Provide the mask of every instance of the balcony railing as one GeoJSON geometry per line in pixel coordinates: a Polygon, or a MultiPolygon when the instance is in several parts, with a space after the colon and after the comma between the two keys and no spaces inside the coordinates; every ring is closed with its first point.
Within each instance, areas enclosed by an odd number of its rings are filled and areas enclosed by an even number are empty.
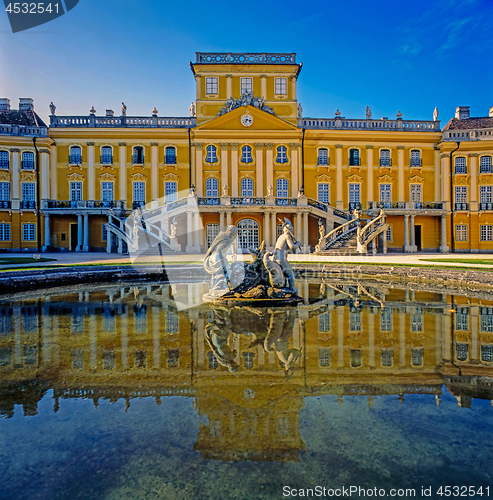
{"type": "Polygon", "coordinates": [[[361,210],[362,207],[361,202],[350,202],[348,206],[349,210],[361,210]]]}
{"type": "MultiPolygon", "coordinates": [[[[149,117],[129,117],[131,116],[112,117],[88,115],[84,116],[50,116],[50,127],[92,128],[118,128],[122,127],[133,128],[190,128],[195,126],[196,122],[196,117],[169,117],[163,118],[155,116],[149,117]]],[[[4,125],[0,125],[0,133],[6,133],[1,131],[4,125]]],[[[31,134],[12,134],[15,135],[33,135],[31,134]]],[[[34,134],[37,135],[48,135],[46,128],[46,134],[34,134]]]]}
{"type": "Polygon", "coordinates": [[[458,211],[464,210],[468,210],[469,208],[469,204],[467,203],[455,203],[454,206],[455,207],[454,209],[458,211]]]}
{"type": "Polygon", "coordinates": [[[421,167],[422,165],[422,160],[420,159],[411,159],[410,166],[411,167],[421,167]]]}
{"type": "Polygon", "coordinates": [[[371,210],[378,209],[405,210],[443,210],[444,203],[438,202],[403,202],[394,201],[390,202],[369,202],[367,207],[371,210]]]}
{"type": "Polygon", "coordinates": [[[111,209],[115,208],[120,209],[124,209],[124,205],[123,201],[119,200],[112,201],[94,200],[45,200],[43,203],[43,208],[46,209],[111,209]]]}
{"type": "Polygon", "coordinates": [[[35,201],[27,200],[21,200],[20,204],[20,208],[23,209],[35,209],[36,207],[36,203],[35,201]]]}
{"type": "Polygon", "coordinates": [[[11,201],[0,201],[0,208],[3,209],[10,209],[11,207],[11,201]]]}
{"type": "Polygon", "coordinates": [[[207,206],[221,205],[220,204],[220,198],[218,197],[199,197],[198,200],[198,205],[207,206]]]}
{"type": "Polygon", "coordinates": [[[361,166],[361,163],[359,158],[356,158],[349,161],[349,166],[361,166]]]}
{"type": "Polygon", "coordinates": [[[139,208],[145,206],[146,202],[144,201],[133,201],[132,205],[132,209],[134,210],[139,208]]]}
{"type": "Polygon", "coordinates": [[[219,63],[240,64],[296,64],[296,53],[236,53],[196,52],[196,64],[215,64],[219,63]]]}
{"type": "Polygon", "coordinates": [[[0,124],[0,135],[25,136],[33,136],[48,137],[48,128],[46,127],[27,126],[19,125],[4,124],[0,124]]]}
{"type": "Polygon", "coordinates": [[[297,206],[297,198],[276,198],[275,203],[279,206],[297,206]]]}
{"type": "Polygon", "coordinates": [[[188,203],[187,198],[182,198],[182,199],[172,202],[167,205],[167,211],[170,211],[185,205],[188,203]]]}
{"type": "Polygon", "coordinates": [[[307,200],[308,205],[323,211],[326,212],[328,211],[328,207],[325,204],[313,199],[309,198],[307,200]]]}
{"type": "Polygon", "coordinates": [[[69,164],[76,165],[80,164],[82,163],[81,156],[79,155],[70,155],[69,158],[69,164]]]}
{"type": "Polygon", "coordinates": [[[394,120],[382,119],[348,119],[339,117],[333,118],[298,118],[298,125],[300,128],[311,129],[328,129],[371,130],[387,130],[404,131],[408,132],[412,131],[421,132],[425,131],[436,132],[440,132],[440,121],[406,120],[398,119],[394,120]]]}
{"type": "Polygon", "coordinates": [[[388,167],[392,166],[392,162],[391,159],[384,158],[380,158],[380,162],[379,165],[381,166],[388,167]]]}
{"type": "Polygon", "coordinates": [[[265,198],[255,197],[232,197],[231,200],[231,205],[264,205],[265,203],[265,198]]]}
{"type": "Polygon", "coordinates": [[[482,202],[478,205],[480,205],[480,210],[489,211],[493,210],[493,203],[491,202],[482,202]]]}

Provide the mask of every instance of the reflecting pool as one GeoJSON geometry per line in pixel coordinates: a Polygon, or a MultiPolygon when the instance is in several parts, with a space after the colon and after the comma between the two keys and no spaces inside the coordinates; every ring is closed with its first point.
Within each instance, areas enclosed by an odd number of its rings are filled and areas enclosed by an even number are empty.
{"type": "Polygon", "coordinates": [[[296,283],[304,302],[293,308],[222,307],[205,304],[183,311],[175,305],[187,297],[200,297],[208,290],[205,283],[186,283],[175,285],[141,283],[97,284],[14,295],[0,299],[0,499],[280,499],[301,489],[376,488],[388,493],[393,489],[415,489],[415,498],[440,498],[439,486],[473,486],[468,495],[482,487],[483,497],[493,496],[493,407],[493,301],[478,296],[462,297],[396,288],[391,285],[313,279],[296,283]],[[431,488],[431,496],[422,495],[421,488],[431,488]]]}

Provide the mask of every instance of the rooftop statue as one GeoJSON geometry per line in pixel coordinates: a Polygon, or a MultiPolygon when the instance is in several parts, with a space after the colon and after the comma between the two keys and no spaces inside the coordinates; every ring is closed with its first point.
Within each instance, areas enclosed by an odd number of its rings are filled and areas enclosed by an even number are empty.
{"type": "Polygon", "coordinates": [[[303,114],[303,109],[301,103],[299,103],[298,106],[297,111],[298,109],[298,117],[301,118],[302,118],[303,114]]]}
{"type": "Polygon", "coordinates": [[[435,121],[439,120],[438,119],[439,112],[437,107],[435,107],[433,114],[433,120],[435,121]]]}
{"type": "Polygon", "coordinates": [[[366,111],[366,119],[371,119],[372,117],[371,107],[367,106],[366,111]]]}
{"type": "Polygon", "coordinates": [[[51,115],[55,115],[56,107],[52,101],[49,106],[51,115]]]}
{"type": "Polygon", "coordinates": [[[196,116],[196,107],[194,102],[192,101],[190,106],[189,108],[191,118],[196,116]]]}
{"type": "Polygon", "coordinates": [[[123,101],[122,103],[121,114],[122,116],[126,116],[127,108],[127,107],[124,103],[123,101]]]}

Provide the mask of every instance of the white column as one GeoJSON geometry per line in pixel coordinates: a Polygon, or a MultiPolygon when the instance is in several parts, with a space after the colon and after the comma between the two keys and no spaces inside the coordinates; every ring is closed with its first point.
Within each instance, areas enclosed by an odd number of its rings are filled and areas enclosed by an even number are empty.
{"type": "Polygon", "coordinates": [[[226,86],[227,84],[226,97],[228,98],[232,96],[232,74],[226,74],[226,86]]]}
{"type": "Polygon", "coordinates": [[[266,185],[274,187],[273,180],[273,152],[274,144],[270,143],[266,143],[268,144],[265,144],[266,148],[266,185]]]}
{"type": "Polygon", "coordinates": [[[375,368],[375,354],[374,331],[374,316],[370,307],[367,310],[367,323],[369,342],[369,368],[375,368]]]}
{"type": "MultiPolygon", "coordinates": [[[[238,167],[238,143],[231,143],[231,196],[238,196],[239,190],[238,167]]],[[[221,150],[222,158],[227,162],[227,144],[221,144],[221,150]],[[225,146],[224,151],[224,156],[223,153],[223,145],[225,146]]]]}
{"type": "Polygon", "coordinates": [[[44,214],[45,229],[44,234],[44,239],[45,243],[43,249],[43,251],[48,251],[50,246],[50,218],[49,214],[44,214]]]}
{"type": "Polygon", "coordinates": [[[411,235],[410,233],[411,239],[411,250],[412,252],[416,252],[417,250],[417,248],[415,244],[415,216],[413,215],[410,216],[411,220],[411,235]]]}
{"type": "Polygon", "coordinates": [[[367,153],[367,201],[370,202],[374,201],[373,181],[373,145],[366,145],[367,153]]]}
{"type": "Polygon", "coordinates": [[[336,150],[336,208],[340,210],[344,210],[343,193],[343,187],[342,164],[342,144],[335,144],[336,150]]]}
{"type": "Polygon", "coordinates": [[[19,162],[20,150],[17,148],[11,148],[12,168],[12,209],[19,209],[20,207],[19,172],[19,162]]]}
{"type": "Polygon", "coordinates": [[[49,149],[40,149],[41,157],[41,199],[46,200],[50,199],[50,190],[49,167],[49,149]]]}
{"type": "Polygon", "coordinates": [[[191,211],[187,211],[187,240],[186,253],[193,253],[194,238],[193,231],[193,214],[191,211]]]}
{"type": "Polygon", "coordinates": [[[299,241],[303,240],[302,239],[302,214],[301,212],[297,212],[296,215],[296,229],[295,227],[296,235],[296,239],[299,241]]]}
{"type": "Polygon", "coordinates": [[[293,143],[290,144],[291,154],[291,194],[294,199],[298,196],[299,177],[298,160],[298,144],[293,143]]]}
{"type": "Polygon", "coordinates": [[[434,184],[435,182],[434,190],[435,202],[441,202],[442,200],[440,196],[440,150],[436,148],[434,151],[434,184]]]}
{"type": "MultiPolygon", "coordinates": [[[[441,184],[442,198],[441,198],[444,203],[451,202],[450,197],[450,174],[449,161],[450,163],[449,155],[445,154],[440,154],[441,162],[442,180],[441,184]]],[[[450,207],[447,208],[450,209],[450,207]]]]}
{"type": "Polygon", "coordinates": [[[84,214],[84,232],[83,251],[89,252],[89,218],[88,214],[84,214]]]}
{"type": "Polygon", "coordinates": [[[290,98],[292,100],[296,100],[297,98],[296,86],[297,78],[295,75],[292,75],[291,78],[291,94],[292,94],[290,98]]]}
{"type": "Polygon", "coordinates": [[[120,158],[119,187],[120,192],[119,195],[119,199],[126,203],[127,198],[126,181],[127,181],[126,176],[126,142],[119,142],[118,144],[120,148],[119,153],[120,158]]]}
{"type": "MultiPolygon", "coordinates": [[[[158,195],[158,189],[159,185],[158,180],[158,143],[153,142],[151,145],[151,200],[157,202],[158,195]]],[[[156,204],[156,209],[157,207],[157,203],[156,204]]]]}
{"type": "Polygon", "coordinates": [[[225,213],[223,212],[219,212],[219,218],[220,232],[224,231],[226,229],[225,226],[225,213]]]}
{"type": "MultiPolygon", "coordinates": [[[[264,196],[263,167],[263,143],[255,143],[256,157],[256,189],[257,197],[261,197],[264,196]]],[[[266,194],[266,189],[265,192],[266,194]]]]}
{"type": "Polygon", "coordinates": [[[264,213],[264,232],[263,239],[267,248],[270,246],[270,213],[266,211],[264,213]]]}
{"type": "Polygon", "coordinates": [[[446,312],[443,316],[444,322],[444,334],[443,351],[443,355],[444,361],[452,361],[452,349],[450,331],[451,333],[451,319],[452,321],[451,313],[446,312]]]}
{"type": "Polygon", "coordinates": [[[274,212],[272,214],[272,222],[271,241],[271,246],[273,246],[276,244],[277,236],[277,214],[278,213],[274,212]]]}
{"type": "Polygon", "coordinates": [[[338,342],[338,364],[340,368],[344,367],[344,317],[345,307],[343,306],[336,307],[337,313],[337,320],[338,342]]]}
{"type": "Polygon", "coordinates": [[[260,75],[261,77],[261,94],[264,99],[268,98],[267,97],[267,75],[260,75]]]}
{"type": "Polygon", "coordinates": [[[88,150],[88,171],[87,184],[88,182],[87,192],[88,200],[95,200],[95,159],[94,142],[87,142],[88,150]]]}
{"type": "Polygon", "coordinates": [[[475,306],[470,307],[471,327],[471,360],[474,361],[478,360],[478,331],[479,307],[475,306]]]}
{"type": "Polygon", "coordinates": [[[202,75],[198,74],[195,75],[196,87],[196,100],[198,100],[202,98],[202,91],[201,87],[202,75]]]}
{"type": "Polygon", "coordinates": [[[404,251],[407,252],[409,251],[409,216],[405,214],[404,219],[404,251]]]}
{"type": "Polygon", "coordinates": [[[227,212],[226,214],[226,218],[227,226],[233,225],[232,224],[232,212],[227,212]]]}
{"type": "Polygon", "coordinates": [[[309,221],[308,212],[304,212],[303,215],[303,237],[302,244],[303,242],[302,250],[305,254],[310,252],[310,247],[308,239],[308,227],[309,221]]]}
{"type": "Polygon", "coordinates": [[[203,143],[195,143],[196,151],[195,159],[196,157],[195,166],[195,189],[198,197],[203,197],[203,149],[202,151],[203,143]]]}
{"type": "Polygon", "coordinates": [[[447,245],[447,234],[446,221],[447,219],[445,215],[441,216],[441,244],[440,249],[439,249],[441,253],[447,253],[449,252],[449,248],[447,245]]]}
{"type": "Polygon", "coordinates": [[[51,150],[50,159],[50,164],[51,186],[51,199],[58,199],[57,182],[57,147],[53,146],[51,150]]]}
{"type": "Polygon", "coordinates": [[[128,320],[128,309],[120,316],[121,320],[120,324],[121,338],[121,355],[122,357],[121,362],[122,366],[122,370],[126,370],[128,367],[128,334],[127,330],[128,320]]]}

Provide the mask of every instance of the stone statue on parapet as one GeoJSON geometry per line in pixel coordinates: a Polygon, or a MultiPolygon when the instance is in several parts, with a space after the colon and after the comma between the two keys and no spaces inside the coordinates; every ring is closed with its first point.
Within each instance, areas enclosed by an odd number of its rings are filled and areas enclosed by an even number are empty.
{"type": "Polygon", "coordinates": [[[224,196],[228,196],[228,189],[229,189],[227,185],[223,185],[222,190],[223,197],[224,196]]]}
{"type": "Polygon", "coordinates": [[[127,107],[124,103],[123,101],[122,103],[121,114],[122,116],[126,116],[127,111],[127,107]]]}
{"type": "Polygon", "coordinates": [[[372,117],[371,107],[367,106],[366,111],[366,119],[371,119],[372,117]]]}
{"type": "Polygon", "coordinates": [[[51,115],[55,116],[56,107],[52,101],[49,106],[51,115]]]}
{"type": "Polygon", "coordinates": [[[297,111],[298,109],[298,117],[301,118],[302,118],[303,114],[303,109],[301,103],[299,103],[298,106],[297,111]]]}
{"type": "Polygon", "coordinates": [[[189,108],[191,118],[196,116],[196,106],[194,102],[192,101],[190,106],[189,108]]]}
{"type": "Polygon", "coordinates": [[[322,238],[324,238],[326,234],[325,223],[322,218],[318,220],[319,232],[319,241],[324,239],[322,238]]]}
{"type": "Polygon", "coordinates": [[[268,197],[272,197],[273,195],[273,186],[269,184],[267,187],[267,195],[268,197]]]}
{"type": "Polygon", "coordinates": [[[433,114],[433,120],[435,121],[439,120],[438,119],[439,112],[437,107],[435,107],[433,114]]]}

